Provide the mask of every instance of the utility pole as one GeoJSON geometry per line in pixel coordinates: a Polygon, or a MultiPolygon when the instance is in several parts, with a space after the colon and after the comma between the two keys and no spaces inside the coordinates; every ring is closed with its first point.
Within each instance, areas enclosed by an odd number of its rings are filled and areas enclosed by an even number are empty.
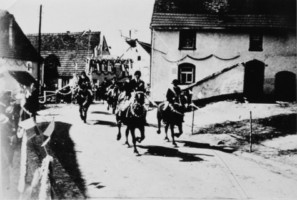
{"type": "MultiPolygon", "coordinates": [[[[42,13],[42,5],[40,5],[39,21],[39,25],[38,40],[38,53],[40,57],[41,55],[41,29],[42,13]]],[[[37,89],[39,95],[40,89],[40,72],[41,64],[41,60],[38,60],[37,75],[37,89]]]]}

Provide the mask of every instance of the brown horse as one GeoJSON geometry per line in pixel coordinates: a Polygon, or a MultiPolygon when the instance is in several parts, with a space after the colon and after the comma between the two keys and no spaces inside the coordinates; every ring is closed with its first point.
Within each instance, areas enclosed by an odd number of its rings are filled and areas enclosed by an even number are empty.
{"type": "Polygon", "coordinates": [[[172,105],[165,105],[169,102],[164,102],[158,105],[157,112],[158,128],[157,133],[160,134],[161,132],[161,121],[163,121],[165,125],[165,133],[166,135],[165,140],[170,141],[167,135],[168,129],[170,126],[171,132],[172,142],[175,147],[177,147],[177,145],[175,141],[175,136],[178,137],[183,134],[182,124],[183,122],[184,114],[188,106],[188,100],[186,95],[180,95],[179,102],[176,103],[172,105]],[[177,134],[174,133],[174,126],[177,126],[179,130],[179,133],[177,134]]]}
{"type": "Polygon", "coordinates": [[[130,104],[127,108],[123,109],[120,107],[125,106],[120,104],[118,109],[120,110],[116,113],[116,118],[118,127],[118,131],[117,140],[121,140],[121,125],[124,124],[127,126],[126,133],[126,143],[129,147],[128,137],[129,131],[131,132],[134,149],[134,153],[138,154],[138,151],[136,147],[136,142],[142,142],[145,138],[145,124],[146,110],[142,104],[141,103],[141,99],[145,98],[144,97],[144,93],[140,92],[136,92],[133,98],[131,96],[132,100],[130,104]],[[141,134],[141,137],[136,137],[135,134],[135,130],[138,128],[141,134]]]}

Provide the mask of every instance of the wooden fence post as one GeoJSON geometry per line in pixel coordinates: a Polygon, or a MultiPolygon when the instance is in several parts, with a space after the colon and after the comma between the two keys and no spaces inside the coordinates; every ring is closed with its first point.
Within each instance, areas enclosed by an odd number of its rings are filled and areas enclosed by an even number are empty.
{"type": "Polygon", "coordinates": [[[252,152],[252,111],[250,111],[250,136],[249,140],[250,144],[250,152],[252,152]]]}

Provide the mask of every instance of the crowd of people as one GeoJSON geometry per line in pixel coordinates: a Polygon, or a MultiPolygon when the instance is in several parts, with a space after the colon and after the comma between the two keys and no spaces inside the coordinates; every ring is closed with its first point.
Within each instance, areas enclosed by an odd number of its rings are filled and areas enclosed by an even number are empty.
{"type": "MultiPolygon", "coordinates": [[[[12,166],[13,162],[13,156],[17,145],[20,141],[17,137],[17,132],[19,129],[19,123],[22,121],[32,117],[35,122],[38,109],[38,91],[36,87],[36,82],[33,82],[30,86],[20,85],[17,91],[1,91],[0,96],[0,122],[1,144],[1,168],[3,177],[2,178],[2,189],[9,185],[10,178],[9,171],[12,166]]],[[[37,128],[35,128],[36,134],[39,134],[37,128]]]]}

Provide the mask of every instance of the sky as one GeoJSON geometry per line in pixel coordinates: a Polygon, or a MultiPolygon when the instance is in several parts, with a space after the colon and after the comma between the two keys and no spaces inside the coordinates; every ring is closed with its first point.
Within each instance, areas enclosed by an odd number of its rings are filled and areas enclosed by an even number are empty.
{"type": "Polygon", "coordinates": [[[142,41],[150,43],[151,32],[149,27],[155,0],[0,0],[0,9],[8,10],[13,15],[25,34],[34,33],[38,33],[39,17],[39,9],[42,4],[42,33],[56,33],[69,31],[72,32],[80,32],[88,30],[95,31],[100,31],[105,37],[109,46],[111,46],[111,54],[116,55],[121,55],[126,50],[127,46],[124,42],[124,38],[121,37],[121,33],[126,36],[129,36],[129,30],[131,30],[132,38],[137,38],[142,41]]]}

